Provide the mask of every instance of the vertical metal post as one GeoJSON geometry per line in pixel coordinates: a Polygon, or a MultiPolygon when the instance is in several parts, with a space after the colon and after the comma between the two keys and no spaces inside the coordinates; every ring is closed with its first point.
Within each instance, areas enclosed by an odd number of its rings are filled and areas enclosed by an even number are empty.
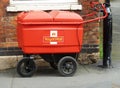
{"type": "Polygon", "coordinates": [[[106,8],[108,13],[108,15],[103,21],[103,67],[107,68],[107,67],[111,66],[111,54],[112,40],[112,15],[110,7],[110,0],[106,0],[105,3],[106,8]]]}
{"type": "Polygon", "coordinates": [[[106,3],[110,4],[110,0],[105,0],[105,4],[106,3]]]}

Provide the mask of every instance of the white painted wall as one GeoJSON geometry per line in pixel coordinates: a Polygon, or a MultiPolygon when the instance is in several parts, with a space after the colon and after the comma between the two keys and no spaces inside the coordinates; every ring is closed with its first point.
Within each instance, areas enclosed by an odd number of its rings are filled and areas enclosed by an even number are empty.
{"type": "Polygon", "coordinates": [[[7,8],[7,11],[13,12],[22,11],[37,10],[81,10],[82,8],[82,6],[80,5],[78,5],[78,0],[10,0],[10,4],[7,8]]]}

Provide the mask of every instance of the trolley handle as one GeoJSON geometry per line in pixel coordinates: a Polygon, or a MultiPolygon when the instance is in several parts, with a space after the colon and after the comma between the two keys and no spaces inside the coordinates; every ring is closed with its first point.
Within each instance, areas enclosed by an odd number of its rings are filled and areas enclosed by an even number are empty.
{"type": "Polygon", "coordinates": [[[102,7],[102,11],[104,12],[104,16],[98,17],[93,19],[87,20],[85,20],[79,24],[83,23],[87,23],[95,21],[106,18],[108,15],[108,14],[105,4],[102,4],[98,2],[90,2],[91,7],[92,7],[96,12],[91,13],[81,17],[85,17],[92,16],[96,14],[97,14],[98,11],[100,11],[102,7]]]}

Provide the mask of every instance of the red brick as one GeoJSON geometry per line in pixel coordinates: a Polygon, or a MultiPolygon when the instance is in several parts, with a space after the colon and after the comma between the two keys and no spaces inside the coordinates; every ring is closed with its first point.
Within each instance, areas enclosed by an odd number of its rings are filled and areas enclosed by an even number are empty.
{"type": "Polygon", "coordinates": [[[9,1],[10,0],[0,0],[5,4],[7,4],[9,1]]]}

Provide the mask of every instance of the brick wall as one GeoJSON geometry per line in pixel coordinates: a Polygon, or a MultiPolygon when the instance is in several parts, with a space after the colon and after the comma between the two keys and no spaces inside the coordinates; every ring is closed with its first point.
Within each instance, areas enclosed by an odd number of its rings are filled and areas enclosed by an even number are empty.
{"type": "MultiPolygon", "coordinates": [[[[16,51],[18,51],[20,50],[16,47],[18,47],[16,35],[16,17],[18,13],[13,13],[13,12],[11,13],[6,11],[6,7],[8,6],[9,2],[9,0],[0,0],[0,55],[5,55],[12,54],[14,55],[16,51]]],[[[94,51],[94,47],[98,47],[100,41],[99,40],[99,24],[98,22],[94,22],[92,23],[88,23],[84,25],[84,33],[83,44],[84,44],[83,48],[85,47],[86,50],[91,47],[92,47],[93,51],[92,52],[94,51]],[[86,48],[87,47],[89,48],[86,48]]],[[[79,13],[82,15],[86,14],[91,12],[92,11],[88,9],[90,8],[89,3],[91,1],[99,1],[97,0],[80,0],[81,3],[83,7],[83,10],[79,13]]],[[[88,19],[87,17],[86,19],[88,19]]],[[[97,50],[96,52],[98,52],[97,50]]],[[[84,52],[84,49],[83,50],[84,52]]]]}
{"type": "Polygon", "coordinates": [[[6,8],[8,4],[9,0],[0,0],[0,47],[13,47],[17,46],[17,42],[15,41],[17,41],[16,36],[16,17],[17,13],[7,13],[6,8]]]}
{"type": "MultiPolygon", "coordinates": [[[[84,33],[83,44],[95,44],[95,45],[99,44],[99,22],[91,22],[93,23],[88,23],[84,24],[84,33]]],[[[81,13],[83,15],[87,14],[92,12],[92,10],[90,10],[90,5],[88,4],[92,1],[99,1],[97,0],[80,0],[82,4],[83,8],[83,9],[81,13]]],[[[90,18],[84,18],[86,20],[90,18]]],[[[95,17],[95,16],[94,15],[94,17],[95,17]]]]}

